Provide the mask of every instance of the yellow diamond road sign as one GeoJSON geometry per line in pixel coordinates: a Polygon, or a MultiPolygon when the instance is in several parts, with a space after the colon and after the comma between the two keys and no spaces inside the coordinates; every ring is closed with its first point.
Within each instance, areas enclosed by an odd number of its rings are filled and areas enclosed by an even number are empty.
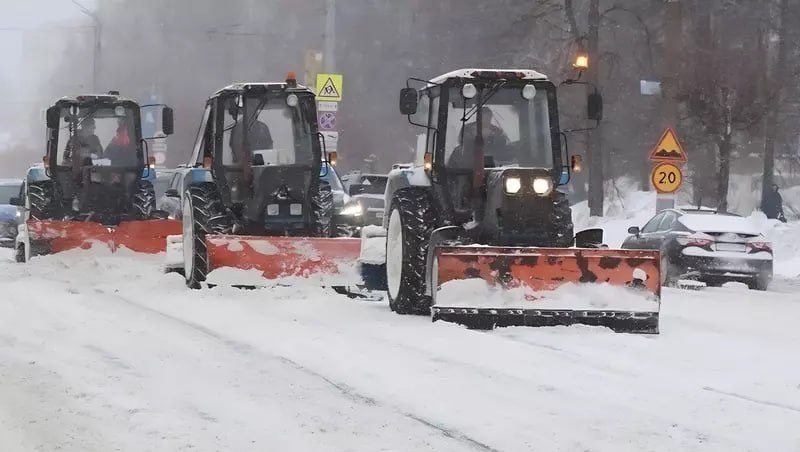
{"type": "Polygon", "coordinates": [[[337,102],[342,100],[342,96],[343,78],[342,74],[317,74],[316,83],[316,95],[318,101],[333,101],[337,102]]]}

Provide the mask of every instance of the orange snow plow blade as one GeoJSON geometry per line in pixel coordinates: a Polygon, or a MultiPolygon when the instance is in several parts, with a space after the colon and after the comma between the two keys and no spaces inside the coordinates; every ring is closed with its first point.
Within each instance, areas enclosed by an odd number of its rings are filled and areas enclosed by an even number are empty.
{"type": "Polygon", "coordinates": [[[660,306],[660,255],[658,251],[595,249],[571,249],[457,246],[437,248],[432,313],[433,320],[452,321],[478,330],[506,326],[548,326],[580,324],[608,327],[617,332],[646,333],[657,334],[660,306]]]}
{"type": "MultiPolygon", "coordinates": [[[[356,284],[359,280],[357,262],[360,252],[360,239],[354,238],[261,237],[257,236],[207,235],[206,240],[208,259],[209,283],[212,278],[211,271],[229,268],[243,270],[255,270],[257,279],[275,281],[295,278],[310,279],[317,279],[322,286],[346,286],[356,284]]],[[[233,275],[232,280],[224,282],[233,285],[237,284],[233,275]]],[[[258,285],[248,279],[245,285],[258,285]]]]}
{"type": "Polygon", "coordinates": [[[74,249],[88,249],[97,244],[107,247],[114,252],[123,247],[135,252],[154,254],[166,251],[166,236],[182,234],[182,223],[178,220],[168,220],[147,220],[123,222],[115,226],[105,226],[100,223],[72,221],[44,220],[32,220],[27,222],[28,230],[31,240],[46,245],[47,253],[56,253],[74,249]]]}

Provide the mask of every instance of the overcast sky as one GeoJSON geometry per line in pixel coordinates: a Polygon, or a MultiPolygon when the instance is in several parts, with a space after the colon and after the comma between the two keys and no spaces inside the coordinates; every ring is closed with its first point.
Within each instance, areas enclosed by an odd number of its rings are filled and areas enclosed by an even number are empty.
{"type": "MultiPolygon", "coordinates": [[[[21,58],[22,34],[18,29],[32,29],[45,26],[49,23],[67,19],[80,19],[85,16],[78,7],[70,0],[0,0],[0,54],[4,63],[0,65],[0,69],[4,76],[14,80],[14,69],[21,58]]],[[[77,0],[83,5],[92,10],[98,1],[104,0],[77,0]]]]}

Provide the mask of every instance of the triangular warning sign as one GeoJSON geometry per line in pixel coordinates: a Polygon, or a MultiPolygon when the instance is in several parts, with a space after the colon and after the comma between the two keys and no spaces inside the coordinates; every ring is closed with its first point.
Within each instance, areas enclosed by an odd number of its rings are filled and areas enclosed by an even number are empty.
{"type": "Polygon", "coordinates": [[[653,161],[687,162],[687,158],[686,154],[679,141],[674,131],[669,127],[664,133],[656,146],[652,150],[650,153],[649,159],[653,161]]]}
{"type": "Polygon", "coordinates": [[[337,99],[341,97],[338,91],[332,78],[328,76],[327,80],[319,91],[319,97],[324,98],[335,98],[337,99]]]}

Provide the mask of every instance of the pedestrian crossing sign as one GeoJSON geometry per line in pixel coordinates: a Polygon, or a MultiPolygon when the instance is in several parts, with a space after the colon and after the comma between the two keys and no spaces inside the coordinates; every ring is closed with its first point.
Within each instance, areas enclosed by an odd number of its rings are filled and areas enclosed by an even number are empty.
{"type": "Polygon", "coordinates": [[[316,91],[317,100],[322,101],[333,101],[338,102],[342,100],[342,94],[343,78],[342,74],[317,74],[316,85],[316,91]]]}

